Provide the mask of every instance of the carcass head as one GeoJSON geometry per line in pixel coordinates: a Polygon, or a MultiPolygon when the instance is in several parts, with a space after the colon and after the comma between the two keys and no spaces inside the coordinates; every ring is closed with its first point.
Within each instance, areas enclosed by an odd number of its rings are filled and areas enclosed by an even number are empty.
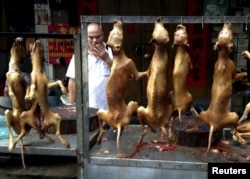
{"type": "Polygon", "coordinates": [[[20,62],[23,58],[24,60],[25,55],[25,51],[23,39],[22,37],[17,37],[14,42],[10,51],[10,52],[12,59],[13,59],[18,62],[20,62]]]}
{"type": "Polygon", "coordinates": [[[110,31],[107,43],[106,43],[108,47],[110,47],[112,50],[114,56],[116,54],[119,53],[122,48],[123,42],[123,33],[122,22],[118,20],[115,20],[113,24],[113,28],[112,31],[110,31]]]}
{"type": "Polygon", "coordinates": [[[176,30],[174,34],[174,39],[173,46],[177,45],[181,45],[179,46],[183,45],[189,47],[188,40],[188,35],[186,31],[186,27],[180,24],[178,26],[177,24],[176,30]]]}
{"type": "Polygon", "coordinates": [[[37,58],[41,60],[44,59],[43,56],[43,50],[42,45],[40,40],[36,40],[33,44],[31,50],[31,54],[32,60],[35,58],[37,58]]]}
{"type": "Polygon", "coordinates": [[[232,31],[231,22],[227,21],[226,21],[223,26],[220,32],[219,33],[216,44],[214,46],[214,50],[215,50],[219,47],[226,47],[231,51],[233,47],[233,35],[232,31]]]}
{"type": "Polygon", "coordinates": [[[155,43],[159,45],[164,45],[168,43],[169,41],[169,34],[166,28],[165,28],[163,23],[161,19],[158,19],[155,21],[154,28],[152,36],[152,40],[151,38],[150,43],[155,43]]]}

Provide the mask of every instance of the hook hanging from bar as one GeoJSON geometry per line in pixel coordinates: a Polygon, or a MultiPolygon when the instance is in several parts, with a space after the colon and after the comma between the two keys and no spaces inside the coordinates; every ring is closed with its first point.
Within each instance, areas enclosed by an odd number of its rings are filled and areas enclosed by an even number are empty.
{"type": "Polygon", "coordinates": [[[183,23],[183,16],[181,16],[181,26],[183,23]]]}
{"type": "Polygon", "coordinates": [[[204,16],[202,16],[202,23],[201,21],[202,27],[202,31],[204,27],[204,16]]]}
{"type": "Polygon", "coordinates": [[[101,30],[102,28],[102,16],[100,16],[99,19],[99,24],[101,30]]]}
{"type": "Polygon", "coordinates": [[[224,16],[223,21],[224,24],[226,21],[226,16],[224,16]]]}
{"type": "Polygon", "coordinates": [[[249,30],[248,29],[248,16],[246,16],[246,18],[245,31],[249,30]]]}

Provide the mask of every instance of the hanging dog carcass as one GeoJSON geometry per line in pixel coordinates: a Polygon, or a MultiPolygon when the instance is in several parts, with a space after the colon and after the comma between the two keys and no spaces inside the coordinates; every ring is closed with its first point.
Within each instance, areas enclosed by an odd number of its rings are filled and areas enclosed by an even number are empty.
{"type": "Polygon", "coordinates": [[[188,73],[192,70],[193,66],[189,55],[187,51],[188,46],[189,48],[188,39],[188,35],[186,31],[186,27],[180,24],[176,26],[176,30],[174,34],[174,41],[172,47],[176,47],[176,52],[174,60],[174,66],[172,75],[173,83],[173,91],[169,94],[171,94],[171,99],[173,107],[173,109],[178,111],[179,120],[181,121],[181,113],[184,111],[191,111],[194,116],[198,116],[193,106],[192,105],[192,101],[193,101],[191,93],[187,90],[186,81],[188,73]]]}
{"type": "MultiPolygon", "coordinates": [[[[250,110],[250,102],[248,102],[245,107],[244,111],[239,121],[238,122],[238,126],[231,131],[233,138],[234,141],[238,141],[239,143],[244,145],[250,143],[250,122],[242,122],[249,118],[248,117],[250,110]]],[[[249,59],[250,59],[250,54],[248,50],[246,50],[241,53],[241,54],[249,59]]],[[[250,160],[250,155],[249,155],[245,158],[248,160],[250,160]]]]}
{"type": "Polygon", "coordinates": [[[157,19],[155,22],[151,42],[155,47],[153,56],[149,67],[147,71],[148,75],[147,91],[147,95],[148,103],[146,108],[140,106],[137,111],[139,121],[142,126],[142,133],[138,143],[142,142],[144,137],[147,132],[146,124],[150,128],[152,132],[156,132],[156,128],[160,128],[163,136],[168,138],[168,128],[171,117],[173,111],[171,103],[169,97],[167,76],[168,70],[168,61],[167,44],[169,41],[169,34],[163,23],[161,19],[157,19]]]}
{"type": "Polygon", "coordinates": [[[229,125],[236,127],[239,119],[237,113],[229,111],[228,104],[232,94],[232,85],[233,81],[243,77],[247,75],[246,71],[241,73],[236,73],[235,63],[231,60],[229,56],[233,48],[233,34],[231,28],[231,22],[226,21],[223,26],[220,32],[219,32],[217,41],[214,46],[214,50],[218,50],[218,56],[214,66],[213,82],[212,84],[210,104],[207,110],[202,112],[197,116],[197,120],[195,125],[192,129],[188,129],[189,132],[193,131],[197,131],[199,126],[200,121],[206,122],[210,127],[208,143],[207,152],[209,151],[211,144],[212,137],[214,130],[220,130],[225,127],[229,125]]]}
{"type": "Polygon", "coordinates": [[[98,144],[100,144],[103,133],[104,135],[104,130],[102,125],[102,121],[104,121],[112,128],[117,130],[117,147],[119,153],[119,139],[122,127],[125,127],[129,125],[132,114],[136,113],[138,106],[137,102],[131,100],[127,105],[125,102],[125,94],[128,83],[131,79],[137,80],[142,77],[147,75],[147,72],[138,72],[138,71],[132,59],[128,58],[124,50],[123,44],[124,40],[122,22],[117,20],[113,24],[113,28],[108,37],[107,46],[111,47],[113,55],[113,61],[111,69],[111,73],[107,82],[106,86],[106,90],[108,106],[108,110],[100,109],[98,110],[97,114],[100,128],[100,132],[97,141],[98,144]]]}
{"type": "Polygon", "coordinates": [[[66,89],[63,84],[60,80],[53,82],[49,82],[45,72],[42,66],[43,59],[44,61],[42,46],[40,40],[36,40],[33,45],[31,52],[32,67],[31,78],[31,83],[30,88],[25,97],[25,101],[31,102],[31,108],[27,111],[22,112],[20,116],[20,132],[18,136],[14,142],[9,148],[10,151],[12,151],[17,143],[24,137],[27,133],[26,127],[29,126],[37,130],[40,135],[40,138],[47,137],[52,143],[54,140],[46,134],[47,129],[53,125],[55,125],[55,130],[56,130],[55,134],[59,139],[66,147],[70,147],[70,144],[61,136],[60,131],[60,126],[61,118],[58,113],[54,113],[49,109],[49,105],[47,97],[47,90],[52,88],[56,86],[60,86],[62,92],[66,94],[66,89]]]}
{"type": "MultiPolygon", "coordinates": [[[[12,111],[8,109],[5,112],[5,114],[6,124],[8,128],[9,140],[9,145],[8,150],[11,151],[13,150],[14,140],[12,128],[15,132],[15,133],[20,134],[21,132],[22,127],[21,125],[20,116],[23,111],[28,110],[28,104],[27,106],[24,99],[25,97],[26,91],[28,90],[29,86],[23,75],[23,74],[20,69],[20,64],[25,55],[25,49],[23,45],[23,38],[19,37],[17,38],[16,38],[11,48],[10,53],[10,59],[8,72],[6,73],[8,92],[8,94],[11,100],[12,104],[12,111]]],[[[22,154],[22,160],[24,169],[26,167],[24,162],[23,155],[23,151],[22,154]]],[[[29,132],[31,128],[27,127],[25,128],[26,132],[29,132]]],[[[22,143],[22,148],[20,149],[23,149],[23,145],[22,143]]]]}

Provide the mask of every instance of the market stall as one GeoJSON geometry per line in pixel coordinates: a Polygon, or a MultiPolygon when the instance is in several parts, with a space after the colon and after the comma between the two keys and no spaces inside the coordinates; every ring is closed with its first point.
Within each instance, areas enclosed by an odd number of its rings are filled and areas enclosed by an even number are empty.
{"type": "MultiPolygon", "coordinates": [[[[87,25],[89,22],[106,23],[113,23],[114,19],[118,19],[125,23],[147,23],[152,24],[159,16],[81,16],[81,35],[74,36],[74,48],[76,63],[76,81],[77,89],[76,112],[74,117],[76,121],[76,134],[64,134],[64,136],[71,144],[71,148],[67,149],[59,143],[52,144],[44,140],[40,140],[34,133],[24,138],[24,142],[28,145],[25,149],[25,154],[33,155],[58,156],[66,157],[69,156],[76,158],[75,170],[77,178],[96,178],[106,176],[109,178],[136,178],[140,177],[149,178],[162,178],[167,175],[170,178],[207,178],[207,169],[208,163],[225,162],[225,163],[236,162],[247,162],[245,158],[250,152],[249,146],[243,147],[234,143],[230,138],[229,130],[222,130],[221,138],[229,141],[229,143],[218,142],[214,148],[218,152],[209,152],[206,156],[206,146],[193,147],[180,145],[176,145],[175,149],[158,151],[165,143],[160,140],[161,138],[159,134],[154,134],[149,132],[145,138],[145,142],[140,145],[136,144],[141,132],[141,126],[136,124],[129,125],[128,128],[123,130],[120,140],[120,147],[125,155],[122,157],[117,157],[116,144],[116,134],[112,129],[108,129],[104,136],[105,140],[99,145],[94,144],[98,133],[98,129],[90,131],[91,122],[90,118],[94,116],[96,111],[89,111],[88,104],[88,66],[86,58],[87,58],[87,25]]],[[[161,16],[162,21],[166,24],[199,24],[202,26],[205,24],[221,24],[227,21],[234,23],[250,23],[250,18],[243,16],[170,16],[161,16]]],[[[8,153],[8,139],[0,140],[0,153],[8,153]]],[[[19,154],[21,150],[19,144],[12,153],[19,154]]],[[[43,37],[47,36],[43,33],[43,37]]]]}

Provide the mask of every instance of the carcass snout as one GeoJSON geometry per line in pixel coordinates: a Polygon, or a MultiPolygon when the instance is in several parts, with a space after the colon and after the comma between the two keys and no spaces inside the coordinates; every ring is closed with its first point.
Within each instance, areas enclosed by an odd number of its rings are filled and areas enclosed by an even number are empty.
{"type": "Polygon", "coordinates": [[[180,24],[178,26],[177,24],[176,30],[174,34],[174,39],[173,46],[176,45],[184,45],[189,47],[188,40],[188,35],[186,31],[186,27],[180,24]]]}
{"type": "Polygon", "coordinates": [[[166,28],[165,28],[163,23],[161,19],[157,19],[155,22],[153,34],[152,35],[152,40],[151,38],[150,43],[155,43],[159,45],[166,45],[169,41],[169,34],[166,28]]]}
{"type": "Polygon", "coordinates": [[[113,22],[113,28],[109,35],[107,43],[106,43],[108,47],[109,47],[113,50],[112,51],[114,54],[119,52],[121,50],[123,42],[123,37],[122,22],[117,20],[113,22]]]}
{"type": "Polygon", "coordinates": [[[226,21],[223,26],[222,30],[219,33],[216,44],[215,43],[214,49],[216,50],[218,46],[221,47],[227,47],[230,51],[233,46],[233,35],[231,27],[231,23],[228,21],[226,21]]]}

